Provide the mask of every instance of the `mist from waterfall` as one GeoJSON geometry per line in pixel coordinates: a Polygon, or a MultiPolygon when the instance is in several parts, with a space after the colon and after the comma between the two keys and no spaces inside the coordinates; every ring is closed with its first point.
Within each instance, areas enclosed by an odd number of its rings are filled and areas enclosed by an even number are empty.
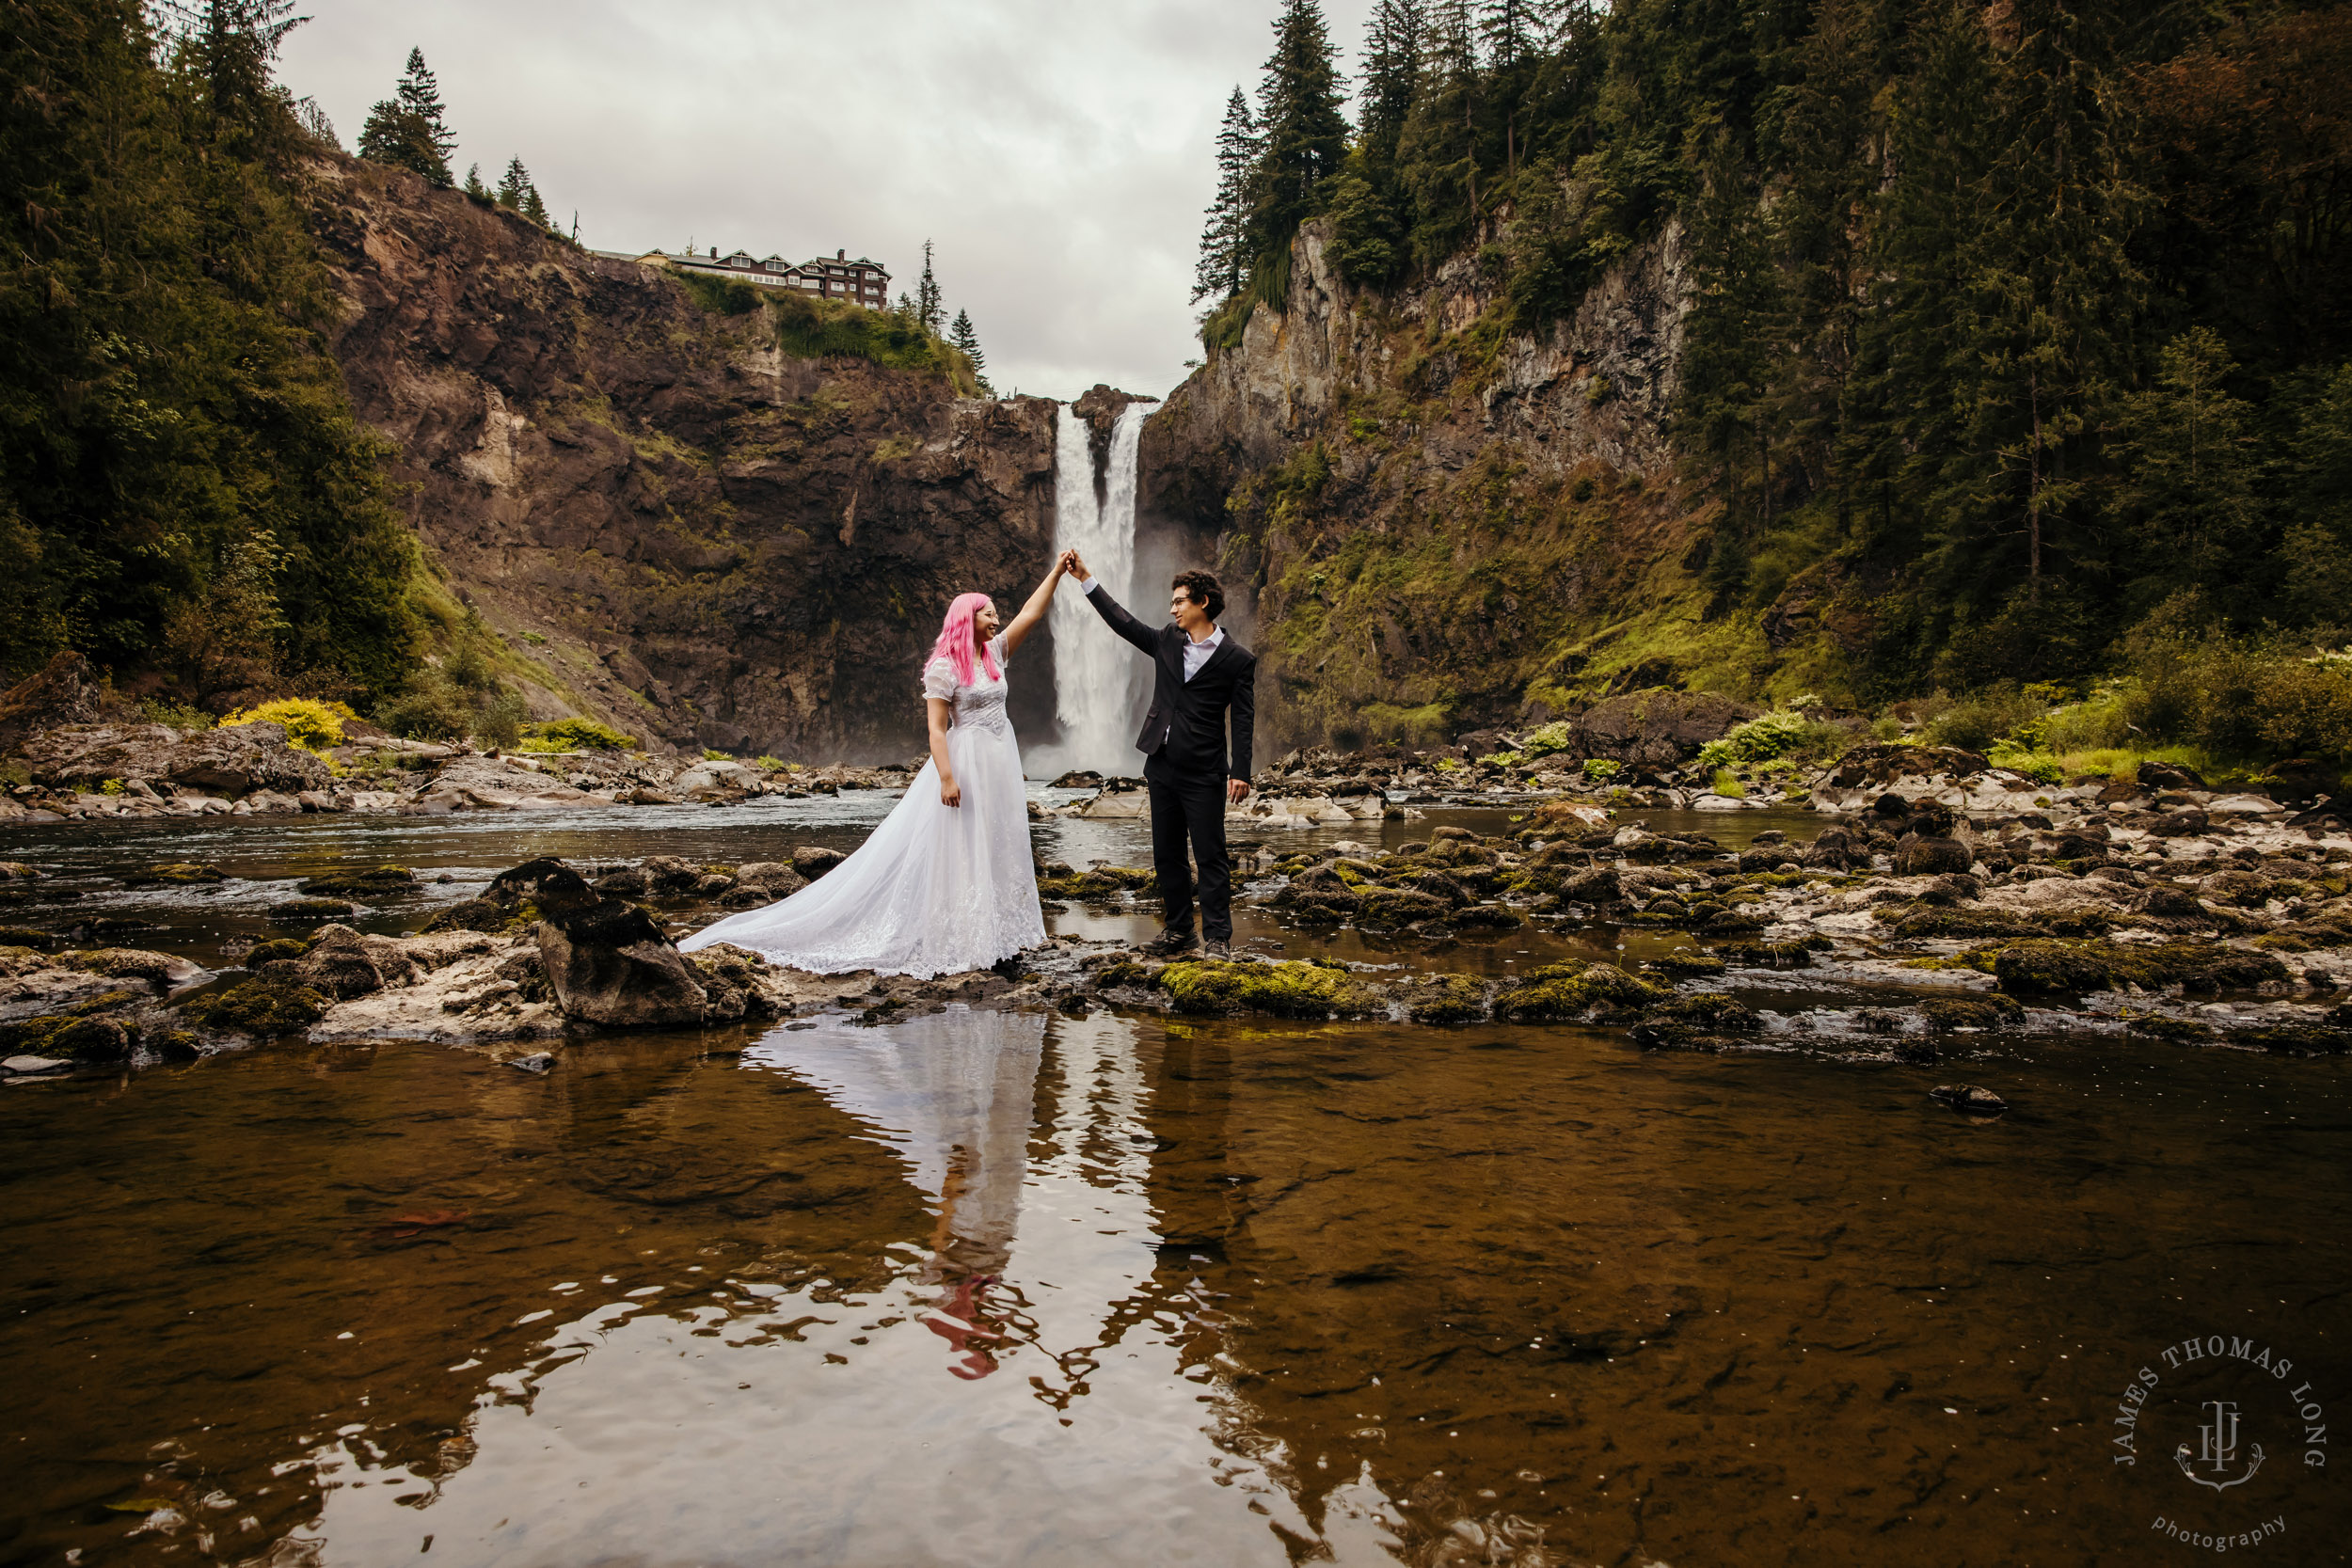
{"type": "MultiPolygon", "coordinates": [[[[1114,775],[1139,770],[1131,724],[1135,695],[1147,666],[1132,647],[1108,630],[1073,579],[1058,593],[1051,615],[1056,673],[1056,714],[1060,726],[1059,742],[1033,749],[1027,771],[1042,777],[1079,768],[1114,775]]],[[[1117,415],[1099,499],[1088,422],[1064,404],[1056,413],[1056,549],[1076,548],[1104,589],[1133,610],[1137,457],[1145,405],[1131,403],[1117,415]]]]}

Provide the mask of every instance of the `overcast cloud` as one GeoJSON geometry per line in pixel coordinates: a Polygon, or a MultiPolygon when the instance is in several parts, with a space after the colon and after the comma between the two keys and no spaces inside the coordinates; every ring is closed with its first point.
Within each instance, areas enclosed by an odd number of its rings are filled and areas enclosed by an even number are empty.
{"type": "MultiPolygon", "coordinates": [[[[1188,297],[1201,211],[1214,190],[1213,141],[1232,86],[1254,94],[1278,0],[705,0],[692,6],[595,0],[313,0],[312,20],[288,37],[279,74],[297,95],[314,96],[351,147],[372,103],[389,95],[413,44],[436,72],[459,145],[453,166],[477,163],[491,183],[512,156],[522,157],[552,214],[595,248],[740,247],[798,261],[841,248],[882,261],[910,293],[930,237],[948,312],[970,309],[997,388],[1071,399],[1097,381],[1164,396],[1198,352],[1188,297]]],[[[1325,14],[1350,75],[1371,0],[1326,0],[1325,14]]]]}

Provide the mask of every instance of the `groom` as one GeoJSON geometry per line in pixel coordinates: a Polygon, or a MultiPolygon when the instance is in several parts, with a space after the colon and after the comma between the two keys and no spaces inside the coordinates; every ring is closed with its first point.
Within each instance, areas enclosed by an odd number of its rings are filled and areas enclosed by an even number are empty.
{"type": "Polygon", "coordinates": [[[1144,752],[1155,866],[1164,905],[1164,932],[1147,950],[1163,957],[1188,951],[1194,946],[1194,883],[1186,857],[1187,838],[1199,871],[1198,897],[1210,958],[1228,958],[1232,935],[1230,863],[1224,832],[1225,808],[1249,794],[1256,657],[1215,625],[1225,601],[1215,577],[1204,571],[1186,571],[1173,578],[1169,625],[1149,629],[1115,601],[1071,549],[1063,557],[1095,608],[1114,631],[1153,659],[1153,698],[1136,745],[1144,752]],[[1230,763],[1226,737],[1229,707],[1232,730],[1230,763]]]}

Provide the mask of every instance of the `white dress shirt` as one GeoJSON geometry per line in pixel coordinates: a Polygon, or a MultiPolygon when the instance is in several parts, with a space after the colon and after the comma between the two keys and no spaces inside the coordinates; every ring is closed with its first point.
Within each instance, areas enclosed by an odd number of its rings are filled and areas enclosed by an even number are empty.
{"type": "MultiPolygon", "coordinates": [[[[1183,650],[1184,678],[1187,683],[1196,675],[1225,640],[1225,632],[1218,626],[1207,638],[1196,641],[1188,637],[1183,650]]],[[[1100,579],[1088,578],[1083,584],[1085,593],[1092,594],[1100,585],[1100,579]]]]}

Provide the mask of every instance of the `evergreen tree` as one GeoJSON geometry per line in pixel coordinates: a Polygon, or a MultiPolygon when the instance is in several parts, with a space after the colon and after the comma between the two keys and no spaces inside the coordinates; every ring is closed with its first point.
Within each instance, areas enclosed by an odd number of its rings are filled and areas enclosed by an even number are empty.
{"type": "Polygon", "coordinates": [[[1476,116],[1481,92],[1470,0],[1434,0],[1425,17],[1422,67],[1411,111],[1398,150],[1398,180],[1412,201],[1411,252],[1416,263],[1431,267],[1461,246],[1472,232],[1479,214],[1476,116]]]}
{"type": "Polygon", "coordinates": [[[927,238],[923,246],[923,267],[918,282],[914,301],[915,317],[927,330],[936,334],[942,329],[944,313],[942,293],[933,272],[933,243],[927,238]]]}
{"type": "Polygon", "coordinates": [[[413,46],[395,91],[401,109],[421,121],[430,136],[437,154],[444,164],[457,143],[446,123],[444,104],[434,75],[427,66],[420,49],[413,46]]]}
{"type": "Polygon", "coordinates": [[[964,355],[970,363],[977,384],[983,394],[993,396],[993,388],[985,373],[985,356],[967,310],[960,309],[950,329],[948,340],[951,346],[964,355]]]}
{"type": "Polygon", "coordinates": [[[1259,150],[1255,127],[1243,91],[1237,85],[1231,94],[1216,143],[1218,180],[1215,197],[1206,212],[1191,299],[1196,302],[1205,297],[1222,301],[1238,293],[1247,275],[1248,256],[1249,183],[1259,150]]]}
{"type": "Polygon", "coordinates": [[[1371,164],[1382,170],[1393,166],[1399,142],[1411,111],[1421,63],[1424,0],[1379,0],[1367,27],[1359,87],[1359,144],[1371,164]]]}
{"type": "Polygon", "coordinates": [[[528,171],[519,157],[511,159],[496,193],[496,199],[542,228],[552,230],[550,215],[528,171]]]}
{"type": "Polygon", "coordinates": [[[1260,155],[1254,172],[1248,242],[1253,274],[1286,277],[1288,245],[1301,222],[1314,212],[1323,183],[1337,171],[1345,153],[1348,128],[1342,107],[1342,83],[1317,0],[1284,0],[1281,12],[1273,24],[1276,41],[1260,89],[1260,155]]]}
{"type": "Polygon", "coordinates": [[[481,179],[479,162],[469,165],[463,185],[466,194],[476,198],[490,199],[494,195],[481,179]]]}

